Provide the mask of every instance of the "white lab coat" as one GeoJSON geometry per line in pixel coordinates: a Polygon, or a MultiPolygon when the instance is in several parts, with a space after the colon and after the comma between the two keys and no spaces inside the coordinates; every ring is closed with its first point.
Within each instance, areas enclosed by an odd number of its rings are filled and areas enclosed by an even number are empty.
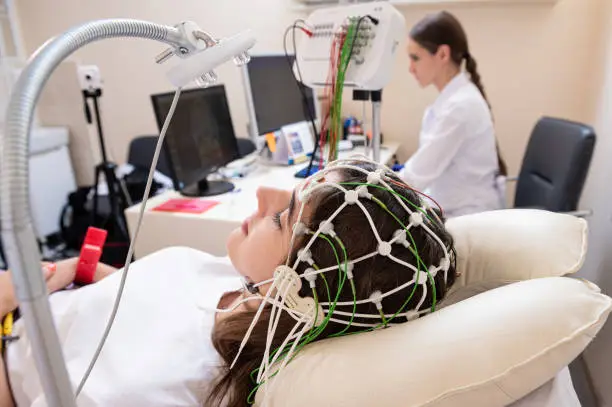
{"type": "Polygon", "coordinates": [[[477,88],[464,73],[459,73],[446,86],[435,101],[426,111],[423,118],[418,149],[406,163],[399,175],[410,185],[428,194],[441,205],[447,216],[456,216],[502,208],[504,200],[504,180],[498,177],[498,165],[493,122],[489,107],[477,88]]]}

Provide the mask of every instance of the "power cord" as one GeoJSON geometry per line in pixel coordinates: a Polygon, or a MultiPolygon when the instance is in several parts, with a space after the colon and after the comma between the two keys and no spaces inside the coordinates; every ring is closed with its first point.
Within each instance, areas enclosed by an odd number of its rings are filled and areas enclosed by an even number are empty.
{"type": "Polygon", "coordinates": [[[285,31],[283,42],[285,57],[291,71],[293,72],[293,65],[287,47],[287,37],[290,31],[292,34],[292,43],[297,74],[298,76],[293,75],[296,84],[302,96],[302,102],[306,111],[313,130],[315,145],[305,177],[309,175],[318,148],[319,132],[315,123],[314,114],[308,102],[308,98],[304,90],[303,78],[301,72],[297,55],[297,48],[295,30],[300,29],[308,35],[312,37],[312,33],[306,26],[306,22],[302,19],[298,19],[290,26],[285,31]],[[299,22],[303,25],[298,25],[299,22]]]}
{"type": "Polygon", "coordinates": [[[181,93],[181,88],[177,88],[173,101],[161,131],[156,147],[149,173],[142,202],[141,201],[137,224],[130,243],[123,273],[113,308],[106,327],[101,339],[88,368],[85,373],[76,391],[76,398],[80,394],[98,359],[109,334],[117,314],[118,309],[124,289],[127,276],[132,259],[134,250],[134,245],[139,233],[146,205],[149,195],[155,170],[166,133],[175,110],[181,93]]]}

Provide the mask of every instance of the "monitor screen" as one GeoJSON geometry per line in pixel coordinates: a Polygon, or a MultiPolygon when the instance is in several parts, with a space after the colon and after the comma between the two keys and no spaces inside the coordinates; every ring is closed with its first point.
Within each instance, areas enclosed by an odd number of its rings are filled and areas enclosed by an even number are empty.
{"type": "Polygon", "coordinates": [[[295,56],[289,55],[290,64],[284,54],[278,55],[253,56],[247,66],[248,77],[255,113],[258,135],[266,134],[277,130],[286,125],[310,120],[308,109],[312,112],[313,119],[316,119],[314,93],[312,89],[298,83],[295,79],[292,68],[295,56]],[[304,104],[302,95],[298,86],[302,87],[309,103],[304,104]]]}
{"type": "MultiPolygon", "coordinates": [[[[227,100],[224,85],[220,85],[207,88],[186,90],[181,93],[174,115],[168,128],[164,142],[176,189],[181,190],[188,185],[200,182],[206,182],[207,175],[239,157],[237,142],[227,100]]],[[[174,97],[174,92],[170,92],[151,96],[157,122],[160,130],[169,111],[174,97]]]]}

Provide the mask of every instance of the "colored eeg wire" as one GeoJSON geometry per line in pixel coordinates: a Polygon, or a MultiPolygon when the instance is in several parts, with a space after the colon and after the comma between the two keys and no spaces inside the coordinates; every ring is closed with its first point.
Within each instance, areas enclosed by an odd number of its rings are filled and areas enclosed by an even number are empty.
{"type": "MultiPolygon", "coordinates": [[[[307,344],[316,339],[330,322],[347,325],[345,329],[330,336],[345,336],[395,324],[390,323],[401,313],[409,320],[435,310],[436,300],[436,290],[434,278],[439,271],[444,271],[444,281],[451,263],[449,251],[440,238],[431,230],[424,218],[433,223],[440,220],[432,210],[436,221],[429,216],[428,209],[418,206],[394,190],[387,182],[414,190],[406,185],[397,182],[386,174],[392,171],[384,166],[365,159],[377,169],[373,172],[352,164],[355,158],[333,162],[325,169],[315,174],[297,188],[301,203],[297,220],[293,228],[289,252],[294,248],[296,235],[311,234],[310,240],[298,253],[294,263],[290,269],[298,280],[310,281],[316,306],[308,312],[295,310],[286,304],[286,299],[292,283],[280,272],[272,279],[253,284],[253,288],[272,283],[272,287],[260,298],[262,302],[244,338],[234,363],[238,358],[264,307],[268,304],[272,305],[271,315],[268,324],[268,337],[264,354],[259,368],[254,370],[252,374],[257,373],[256,385],[250,396],[249,401],[260,386],[267,383],[307,344]],[[352,271],[353,265],[377,255],[384,255],[414,272],[414,278],[398,287],[385,293],[379,293],[373,298],[356,300],[352,271]],[[378,244],[379,250],[351,261],[347,258],[346,247],[333,230],[333,221],[346,206],[352,204],[358,205],[368,220],[378,244]],[[325,221],[320,224],[316,231],[311,231],[301,222],[305,204],[309,195],[319,188],[336,188],[345,194],[345,202],[325,221]],[[444,256],[438,266],[426,265],[420,257],[410,230],[414,227],[421,227],[443,248],[444,256]],[[382,240],[367,210],[359,200],[370,199],[393,217],[400,227],[392,239],[387,242],[382,240]],[[335,254],[337,265],[319,269],[309,253],[309,249],[318,237],[328,242],[335,254]],[[410,222],[406,225],[378,199],[370,194],[367,188],[377,188],[391,193],[402,208],[409,214],[410,222]],[[357,171],[367,176],[368,183],[338,183],[322,181],[328,172],[346,169],[357,171]],[[290,312],[296,323],[280,346],[271,352],[272,343],[283,311],[290,312]],[[385,314],[382,309],[382,300],[409,287],[414,285],[404,304],[394,314],[385,314]],[[392,256],[389,250],[391,244],[405,244],[417,260],[416,267],[392,256]],[[337,270],[341,273],[336,294],[331,294],[325,278],[325,272],[337,270]],[[328,293],[328,301],[319,301],[313,282],[320,275],[328,293]],[[340,292],[348,279],[352,287],[353,301],[338,302],[340,292]],[[356,314],[356,305],[373,303],[377,306],[378,314],[356,314]],[[415,309],[404,313],[404,309],[412,299],[419,285],[424,291],[415,309]],[[433,299],[431,308],[420,310],[426,298],[428,281],[431,285],[433,299]],[[308,263],[307,270],[298,276],[296,270],[299,263],[308,263]],[[383,320],[378,323],[354,322],[354,318],[383,320]],[[346,333],[350,326],[369,328],[362,331],[346,333]],[[335,307],[352,306],[352,312],[340,311],[335,307]],[[341,260],[333,240],[337,243],[344,255],[341,260]],[[271,374],[270,369],[282,359],[282,364],[271,374]],[[318,325],[318,312],[322,312],[324,317],[318,325]],[[334,316],[349,317],[347,321],[334,316]],[[348,189],[344,186],[356,186],[356,189],[348,189]],[[274,300],[270,298],[274,291],[274,300]]],[[[290,266],[288,257],[285,267],[290,266]]]]}

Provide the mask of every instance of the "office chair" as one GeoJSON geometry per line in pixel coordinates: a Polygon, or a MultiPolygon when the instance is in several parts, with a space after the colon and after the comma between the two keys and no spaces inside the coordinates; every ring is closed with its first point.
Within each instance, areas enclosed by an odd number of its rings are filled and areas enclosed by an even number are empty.
{"type": "MultiPolygon", "coordinates": [[[[593,128],[587,125],[567,120],[549,117],[542,117],[537,123],[532,132],[517,180],[514,206],[518,208],[537,208],[557,212],[575,212],[580,198],[590,165],[595,144],[596,136],[593,128]]],[[[587,214],[575,213],[583,216],[587,214]]]]}
{"type": "Polygon", "coordinates": [[[256,146],[255,145],[250,139],[242,138],[237,138],[237,142],[239,154],[241,158],[246,156],[250,154],[256,150],[256,146]]]}
{"type": "MultiPolygon", "coordinates": [[[[534,207],[557,212],[564,212],[585,218],[591,214],[590,210],[576,211],[590,165],[596,140],[594,129],[587,125],[557,118],[543,117],[538,122],[532,132],[517,182],[515,198],[515,207],[534,207]]],[[[571,374],[582,404],[586,406],[598,405],[598,399],[590,372],[582,353],[570,365],[571,374]]]]}
{"type": "MultiPolygon", "coordinates": [[[[151,165],[156,146],[158,140],[158,136],[148,135],[135,137],[130,143],[128,153],[127,163],[132,165],[137,168],[149,170],[151,165]]],[[[166,156],[165,149],[161,149],[159,159],[156,168],[157,171],[169,177],[171,176],[170,168],[166,156]]]]}

